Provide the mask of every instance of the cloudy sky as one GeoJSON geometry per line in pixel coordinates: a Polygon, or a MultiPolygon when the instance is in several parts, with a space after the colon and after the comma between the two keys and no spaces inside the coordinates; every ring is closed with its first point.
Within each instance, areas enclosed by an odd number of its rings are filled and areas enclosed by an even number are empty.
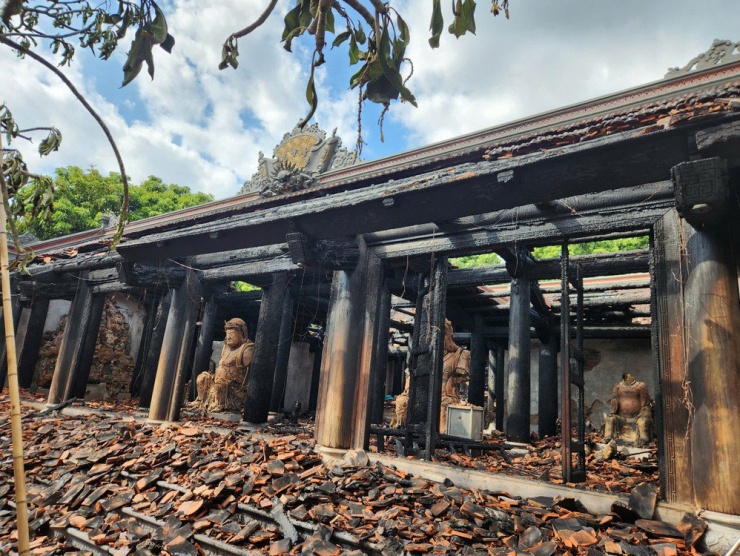
{"type": "MultiPolygon", "coordinates": [[[[420,107],[396,103],[385,120],[383,143],[377,125],[378,109],[368,108],[363,113],[364,160],[373,159],[660,79],[669,67],[680,66],[708,48],[714,38],[738,40],[739,0],[579,0],[511,0],[511,20],[491,16],[488,2],[479,1],[477,12],[478,35],[460,38],[444,33],[440,49],[432,50],[427,43],[431,0],[401,0],[395,3],[411,28],[409,55],[414,63],[414,75],[409,84],[420,107]]],[[[150,175],[222,198],[234,195],[256,169],[259,150],[269,155],[284,134],[306,113],[305,90],[308,49],[294,44],[294,55],[284,51],[279,42],[283,16],[294,0],[281,0],[279,11],[260,30],[241,40],[239,70],[218,71],[222,41],[232,32],[254,21],[268,1],[223,0],[215,3],[198,0],[172,0],[164,4],[171,33],[177,41],[171,56],[159,49],[155,52],[156,73],[153,82],[144,72],[128,87],[119,90],[127,45],[111,60],[103,63],[84,53],[65,71],[105,119],[122,151],[128,174],[137,182],[150,175]]],[[[118,171],[109,146],[93,120],[55,76],[31,60],[22,60],[0,47],[0,100],[7,102],[22,127],[55,125],[63,132],[64,144],[58,152],[41,160],[32,148],[22,146],[31,170],[49,173],[61,165],[96,166],[101,172],[118,171]]],[[[329,133],[335,128],[347,147],[355,145],[357,122],[357,93],[346,89],[349,70],[346,53],[334,51],[318,76],[320,105],[314,120],[329,133]]]]}

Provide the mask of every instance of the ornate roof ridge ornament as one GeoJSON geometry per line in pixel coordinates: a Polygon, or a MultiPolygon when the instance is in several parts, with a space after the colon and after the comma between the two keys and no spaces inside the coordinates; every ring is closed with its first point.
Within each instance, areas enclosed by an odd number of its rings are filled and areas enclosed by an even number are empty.
{"type": "Polygon", "coordinates": [[[319,176],[328,171],[353,166],[360,161],[356,151],[349,151],[341,146],[341,140],[336,134],[336,127],[330,137],[314,123],[303,128],[296,125],[291,132],[285,134],[281,142],[275,147],[272,158],[266,158],[262,152],[259,153],[258,170],[251,179],[243,184],[239,194],[257,193],[266,197],[307,189],[317,185],[319,176]]]}
{"type": "Polygon", "coordinates": [[[664,78],[670,78],[688,74],[694,71],[699,71],[716,67],[722,65],[740,61],[740,42],[733,42],[729,40],[725,40],[715,39],[709,49],[705,52],[695,57],[682,68],[673,67],[669,69],[664,78]]]}

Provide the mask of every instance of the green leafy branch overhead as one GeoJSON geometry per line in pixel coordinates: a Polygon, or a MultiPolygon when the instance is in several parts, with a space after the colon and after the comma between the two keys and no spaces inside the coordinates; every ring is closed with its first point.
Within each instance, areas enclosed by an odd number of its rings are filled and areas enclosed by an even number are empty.
{"type": "MultiPolygon", "coordinates": [[[[379,0],[296,0],[295,4],[284,17],[284,29],[281,38],[285,49],[292,53],[293,42],[299,38],[307,39],[313,48],[306,91],[306,99],[310,108],[300,125],[305,125],[315,113],[318,103],[314,78],[316,69],[325,63],[324,50],[328,43],[327,34],[334,35],[330,48],[346,47],[350,65],[359,67],[351,77],[348,86],[359,90],[360,102],[368,101],[382,105],[385,113],[392,101],[399,100],[416,106],[416,99],[406,83],[413,73],[413,66],[406,56],[406,50],[411,39],[408,26],[398,11],[389,3],[384,3],[379,0]],[[401,74],[405,63],[409,69],[406,78],[401,74]]],[[[276,8],[278,0],[272,0],[259,18],[246,27],[230,35],[223,44],[221,69],[238,67],[238,40],[254,31],[264,24],[276,8]]],[[[475,0],[452,0],[452,21],[448,28],[449,33],[458,38],[467,33],[475,33],[475,0]]],[[[432,48],[438,48],[444,28],[444,17],[441,0],[432,0],[429,43],[432,48]]],[[[508,0],[492,0],[491,11],[495,16],[503,11],[508,19],[509,13],[508,0]]]]}
{"type": "MultiPolygon", "coordinates": [[[[54,183],[51,178],[35,174],[29,171],[21,153],[11,145],[16,139],[31,140],[31,135],[40,132],[46,133],[46,137],[39,144],[38,151],[41,156],[45,156],[57,150],[61,143],[62,135],[55,127],[22,129],[16,122],[11,112],[5,104],[0,104],[0,197],[9,216],[8,223],[16,246],[20,245],[16,223],[21,219],[45,220],[49,219],[54,209],[54,183]],[[22,196],[18,194],[25,188],[28,193],[22,196]]],[[[31,255],[17,259],[15,264],[25,265],[31,255]]]]}

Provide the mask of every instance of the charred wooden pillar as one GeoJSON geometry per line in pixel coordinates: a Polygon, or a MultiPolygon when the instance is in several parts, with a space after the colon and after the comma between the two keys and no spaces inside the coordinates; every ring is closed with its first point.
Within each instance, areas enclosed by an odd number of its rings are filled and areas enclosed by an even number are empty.
{"type": "Polygon", "coordinates": [[[390,318],[390,294],[384,290],[384,271],[382,261],[361,242],[361,259],[356,270],[365,274],[365,286],[360,300],[362,304],[361,321],[362,325],[357,366],[357,380],[354,394],[353,429],[353,439],[350,447],[356,449],[368,449],[371,418],[374,377],[372,372],[380,372],[381,358],[387,362],[387,338],[388,328],[384,326],[385,317],[380,316],[381,311],[388,309],[388,322],[390,318]],[[379,343],[385,343],[386,349],[380,348],[379,343]]]}
{"type": "Polygon", "coordinates": [[[84,399],[87,384],[97,343],[99,330],[104,308],[105,300],[105,295],[94,295],[93,298],[88,321],[84,324],[86,329],[84,333],[84,341],[80,355],[79,362],[75,370],[73,389],[72,396],[80,399],[84,399]]]}
{"type": "Polygon", "coordinates": [[[155,378],[163,343],[166,326],[173,295],[173,289],[162,295],[156,303],[156,310],[150,322],[146,338],[146,344],[141,345],[140,350],[145,349],[145,360],[142,367],[140,387],[138,394],[140,399],[138,407],[146,409],[150,407],[155,378]]]}
{"type": "Polygon", "coordinates": [[[68,318],[63,333],[48,397],[48,404],[53,405],[62,403],[74,395],[75,389],[75,379],[84,347],[95,301],[86,279],[89,272],[83,272],[78,282],[75,296],[72,302],[68,318]]]}
{"type": "Polygon", "coordinates": [[[316,434],[317,442],[326,454],[365,446],[368,438],[371,385],[371,371],[376,354],[374,346],[382,286],[382,261],[368,249],[360,237],[360,256],[356,267],[351,270],[337,270],[333,277],[318,396],[318,406],[316,422],[316,434]]]}
{"type": "MultiPolygon", "coordinates": [[[[22,309],[17,292],[17,279],[13,278],[11,281],[11,299],[13,318],[14,329],[17,329],[22,313],[22,309]]],[[[4,341],[0,341],[0,389],[4,387],[7,376],[7,361],[6,346],[4,341]]],[[[5,332],[4,319],[0,318],[0,334],[0,338],[5,338],[5,332]]],[[[2,316],[2,310],[0,310],[0,317],[2,316]]],[[[18,340],[16,338],[16,344],[19,345],[18,340]]]]}
{"type": "Polygon", "coordinates": [[[323,348],[323,344],[320,340],[316,339],[311,343],[310,352],[314,354],[313,368],[311,382],[308,411],[316,411],[317,407],[318,395],[320,380],[323,348]]]}
{"type": "Polygon", "coordinates": [[[173,292],[162,343],[150,404],[149,419],[156,422],[165,421],[176,421],[179,417],[180,405],[183,399],[185,378],[188,374],[185,369],[189,369],[195,323],[201,299],[201,286],[193,271],[188,270],[184,281],[173,292]]]}
{"type": "Polygon", "coordinates": [[[406,358],[399,355],[393,360],[393,385],[392,394],[395,396],[403,392],[405,385],[406,358]]]}
{"type": "Polygon", "coordinates": [[[372,372],[373,378],[372,409],[371,422],[377,424],[383,424],[384,401],[385,397],[387,372],[388,364],[388,345],[390,325],[391,299],[391,294],[388,285],[387,280],[385,280],[380,295],[380,304],[378,310],[377,329],[377,338],[375,344],[376,354],[372,372]]]}
{"type": "Polygon", "coordinates": [[[740,346],[735,337],[740,325],[737,266],[731,247],[731,236],[738,231],[738,210],[730,200],[730,189],[724,162],[720,159],[706,159],[680,164],[672,170],[678,212],[671,211],[655,225],[653,241],[654,300],[653,309],[658,335],[656,344],[660,373],[657,419],[665,467],[662,471],[665,497],[670,501],[689,503],[705,509],[732,514],[740,513],[740,490],[726,487],[735,482],[730,462],[740,460],[740,438],[737,433],[740,423],[737,401],[740,390],[740,346]]]}
{"type": "Polygon", "coordinates": [[[132,397],[138,397],[140,389],[147,357],[148,345],[151,336],[151,332],[158,305],[158,301],[150,296],[145,296],[144,301],[145,313],[134,371],[130,385],[129,392],[132,397]]]}
{"type": "Polygon", "coordinates": [[[550,330],[547,338],[540,342],[539,354],[538,397],[538,409],[539,417],[538,430],[540,437],[557,435],[558,401],[558,374],[557,362],[558,340],[554,330],[550,330]]]}
{"type": "Polygon", "coordinates": [[[283,409],[288,371],[288,365],[293,334],[294,324],[293,316],[294,302],[292,297],[289,292],[285,296],[283,302],[281,321],[278,339],[277,350],[271,401],[269,411],[275,413],[279,412],[283,409]]]}
{"type": "Polygon", "coordinates": [[[475,406],[483,407],[485,401],[486,371],[488,357],[488,353],[484,338],[484,319],[482,315],[476,315],[474,321],[474,330],[472,331],[471,344],[470,380],[468,390],[468,401],[475,406]]]}
{"type": "Polygon", "coordinates": [[[509,335],[509,357],[507,369],[508,381],[507,391],[508,409],[506,434],[508,438],[513,441],[524,442],[529,441],[530,431],[530,284],[529,279],[522,276],[512,278],[511,285],[509,335]]]}
{"type": "Polygon", "coordinates": [[[426,291],[419,298],[414,326],[412,357],[410,368],[409,404],[407,426],[410,430],[417,429],[422,425],[425,446],[423,457],[430,460],[434,452],[439,429],[444,344],[448,262],[446,257],[440,257],[435,261],[426,291]]]}
{"type": "Polygon", "coordinates": [[[495,357],[495,387],[496,409],[495,417],[496,429],[503,432],[504,428],[505,414],[505,395],[504,391],[505,379],[505,352],[504,347],[500,344],[496,344],[495,357]]]}
{"type": "Polygon", "coordinates": [[[204,306],[199,328],[195,354],[193,360],[189,392],[189,397],[192,401],[197,396],[196,381],[198,376],[203,372],[208,371],[209,361],[212,354],[212,348],[214,333],[216,328],[217,302],[215,296],[211,295],[207,298],[204,306]]]}
{"type": "Polygon", "coordinates": [[[692,399],[691,456],[696,502],[699,507],[730,514],[740,513],[740,489],[726,487],[738,478],[729,462],[740,461],[740,412],[737,407],[740,393],[740,343],[737,339],[737,332],[740,328],[740,302],[738,292],[736,269],[725,230],[698,230],[689,226],[686,235],[686,247],[688,274],[685,281],[684,300],[688,350],[688,378],[692,399]]]}
{"type": "Polygon", "coordinates": [[[277,346],[279,342],[284,300],[288,293],[288,274],[284,272],[274,274],[272,284],[263,289],[255,340],[255,345],[253,357],[249,372],[245,405],[242,419],[250,423],[266,423],[270,407],[277,356],[277,346]]]}
{"type": "Polygon", "coordinates": [[[18,365],[19,385],[23,388],[30,388],[33,381],[33,377],[42,341],[44,328],[50,299],[40,297],[33,300],[29,309],[23,312],[19,329],[18,339],[20,348],[18,365]]]}

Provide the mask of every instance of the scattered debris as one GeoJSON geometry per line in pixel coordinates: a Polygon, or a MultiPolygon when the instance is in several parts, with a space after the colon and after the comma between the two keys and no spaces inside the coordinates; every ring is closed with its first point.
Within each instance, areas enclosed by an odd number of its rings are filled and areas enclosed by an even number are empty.
{"type": "MultiPolygon", "coordinates": [[[[271,554],[460,553],[506,554],[517,550],[540,556],[563,552],[627,554],[690,554],[707,525],[696,516],[687,516],[679,527],[637,516],[633,524],[617,513],[602,517],[587,514],[575,499],[550,500],[518,498],[507,493],[460,489],[450,482],[439,484],[369,460],[364,451],[352,452],[343,460],[324,463],[314,449],[311,434],[258,437],[239,431],[236,423],[222,423],[218,430],[193,422],[156,427],[130,416],[112,412],[99,412],[83,417],[61,417],[57,414],[31,417],[24,422],[34,554],[63,554],[71,549],[62,531],[70,529],[84,532],[93,542],[120,553],[199,554],[207,540],[271,554]]],[[[0,450],[0,555],[13,549],[12,460],[7,442],[0,450]]],[[[7,396],[0,398],[0,408],[7,412],[7,396]]],[[[640,488],[640,501],[650,497],[640,488]]],[[[520,466],[527,456],[513,459],[520,466]]]]}

